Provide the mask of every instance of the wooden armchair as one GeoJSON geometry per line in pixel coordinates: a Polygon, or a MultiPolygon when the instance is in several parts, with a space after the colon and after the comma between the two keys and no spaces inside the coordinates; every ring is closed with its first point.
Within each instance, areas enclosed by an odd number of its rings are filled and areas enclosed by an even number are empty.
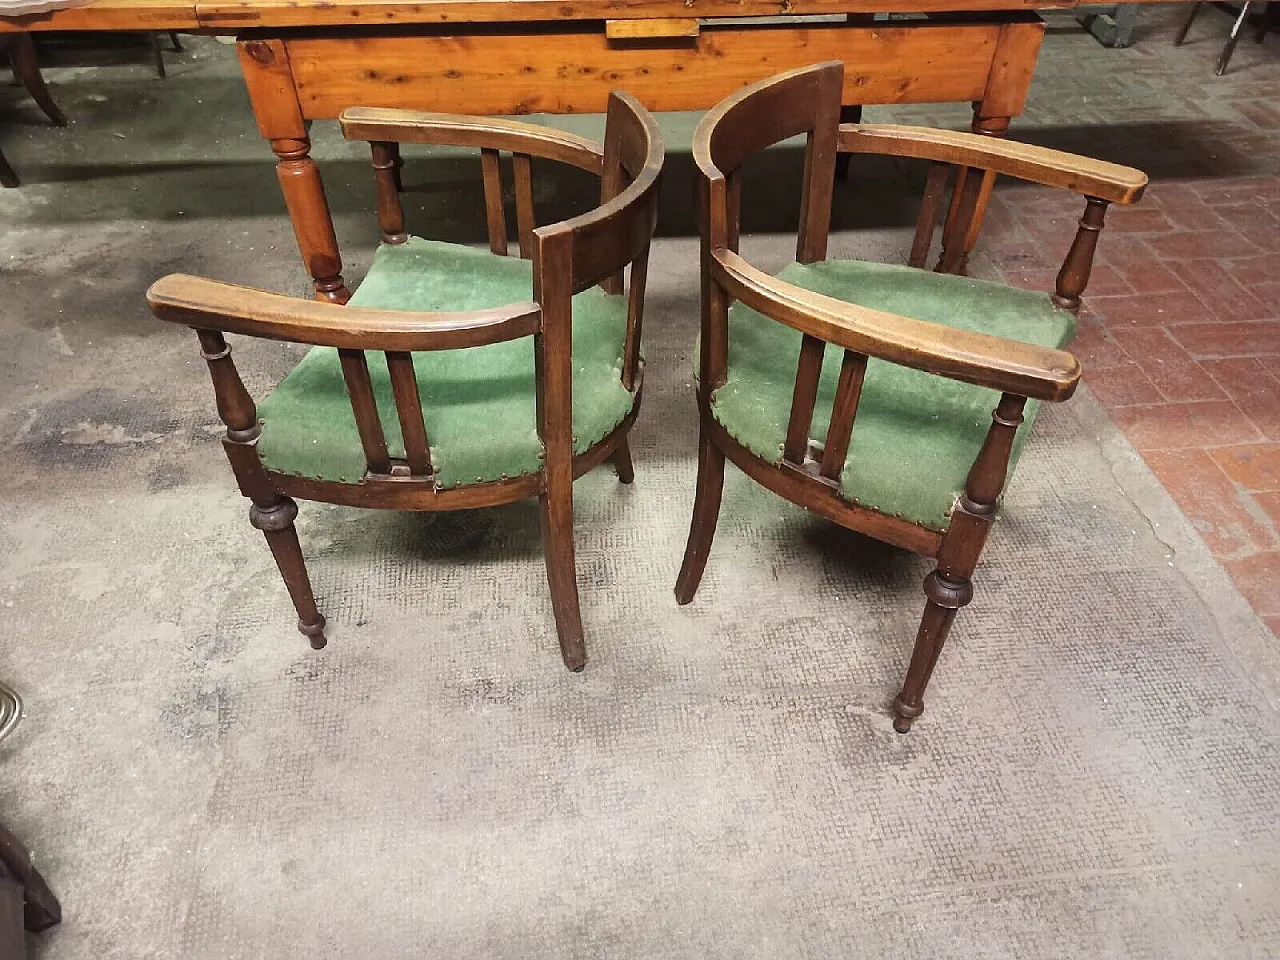
{"type": "Polygon", "coordinates": [[[695,508],[676,595],[681,604],[692,601],[708,558],[718,516],[726,456],[748,475],[776,493],[846,527],[938,560],[925,582],[926,606],[902,692],[894,701],[895,729],[905,733],[923,710],[923,694],[956,612],[972,598],[971,576],[1040,401],[1068,400],[1082,375],[1080,365],[1064,348],[1074,336],[1075,318],[1108,202],[1136,202],[1147,180],[1136,170],[978,135],[896,126],[838,124],[843,68],[837,61],[787,73],[745,88],[710,111],[696,130],[693,151],[699,169],[702,248],[702,314],[698,374],[700,453],[695,508]],[[961,277],[967,216],[991,179],[979,171],[991,171],[1083,193],[1086,209],[1051,296],[961,277]],[[932,162],[908,266],[826,259],[836,151],[918,158],[932,162]],[[739,256],[740,167],[749,156],[774,143],[807,133],[796,263],[770,276],[739,256]],[[944,229],[939,273],[924,270],[951,166],[959,168],[944,229]]]}
{"type": "Polygon", "coordinates": [[[172,275],[155,282],[147,296],[157,317],[195,328],[212,376],[219,412],[228,429],[224,445],[242,493],[251,500],[250,521],[264,533],[299,614],[299,628],[316,649],[325,645],[324,617],[318,612],[294,528],[295,497],[365,507],[416,510],[472,509],[539,496],[547,572],[564,663],[575,671],[586,663],[574,563],[572,480],[611,457],[623,483],[633,479],[626,437],[639,409],[643,369],[640,340],[647,257],[656,217],[664,144],[652,117],[630,96],[615,92],[610,98],[604,144],[525,123],[397,110],[352,108],[340,117],[345,136],[371,141],[378,193],[378,219],[383,237],[366,278],[347,305],[300,300],[188,276],[172,275]],[[481,150],[490,250],[409,237],[398,195],[399,144],[404,142],[477,147],[481,150]],[[601,205],[589,213],[550,225],[536,227],[530,158],[567,163],[601,177],[601,205]],[[227,332],[314,345],[273,392],[256,407],[236,372],[223,334],[227,332]],[[512,151],[520,258],[507,256],[499,151],[512,151]],[[630,264],[629,292],[623,296],[623,269],[630,264]]]}

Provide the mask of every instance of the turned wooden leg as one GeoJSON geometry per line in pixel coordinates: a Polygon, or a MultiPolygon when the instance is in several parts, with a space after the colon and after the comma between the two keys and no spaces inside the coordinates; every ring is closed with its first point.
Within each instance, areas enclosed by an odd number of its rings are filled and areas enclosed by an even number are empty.
{"type": "Polygon", "coordinates": [[[923,696],[958,609],[971,601],[973,593],[971,578],[997,512],[997,503],[1007,478],[1009,460],[1017,430],[1022,421],[1025,398],[1005,393],[992,415],[992,425],[966,479],[965,490],[953,511],[951,523],[942,541],[937,556],[937,568],[925,579],[924,586],[927,602],[902,690],[894,702],[894,727],[900,733],[909,732],[913,721],[924,712],[923,696]]]}
{"type": "Polygon", "coordinates": [[[272,40],[242,40],[238,44],[242,69],[260,131],[269,141],[278,161],[277,172],[303,260],[312,278],[317,300],[345,304],[350,297],[341,275],[342,265],[330,212],[319,170],[310,155],[311,143],[297,95],[295,83],[283,41],[272,40]]]}
{"type": "Polygon", "coordinates": [[[68,123],[66,117],[54,101],[40,73],[34,43],[30,35],[24,33],[15,35],[10,42],[9,54],[14,73],[37,104],[48,117],[52,123],[58,126],[64,126],[68,123]]]}
{"type": "Polygon", "coordinates": [[[325,619],[318,611],[294,524],[298,512],[296,502],[287,496],[261,503],[254,502],[250,510],[250,523],[263,532],[297,611],[299,631],[308,638],[313,649],[322,649],[327,641],[324,633],[325,619]]]}
{"type": "Polygon", "coordinates": [[[620,482],[624,484],[631,484],[634,479],[634,470],[628,442],[628,438],[623,437],[613,456],[614,465],[620,482]]]}
{"type": "MultiPolygon", "coordinates": [[[[862,105],[843,105],[840,109],[840,123],[861,123],[863,111],[862,105]]],[[[848,179],[851,158],[851,154],[843,153],[837,155],[836,161],[835,176],[837,180],[844,181],[848,179]]]]}
{"type": "Polygon", "coordinates": [[[699,440],[699,469],[691,525],[681,570],[678,576],[675,592],[677,602],[682,605],[692,602],[702,578],[715,533],[721,501],[724,475],[724,454],[712,441],[704,425],[699,440]]]}
{"type": "Polygon", "coordinates": [[[345,304],[350,297],[341,275],[341,259],[327,201],[318,167],[309,155],[310,137],[271,140],[271,145],[279,160],[277,171],[300,251],[313,279],[316,300],[345,304]]]}
{"type": "Polygon", "coordinates": [[[397,142],[388,142],[387,147],[392,163],[392,174],[395,189],[397,193],[403,192],[402,170],[404,163],[400,150],[400,144],[397,142]]]}
{"type": "MultiPolygon", "coordinates": [[[[962,168],[958,170],[953,191],[953,199],[943,226],[942,249],[935,271],[966,276],[968,259],[977,243],[996,177],[995,172],[972,168],[962,168]]],[[[1010,117],[980,117],[976,111],[981,105],[977,103],[971,128],[972,132],[993,137],[1003,137],[1009,127],[1010,117]]]]}
{"type": "Polygon", "coordinates": [[[547,488],[540,496],[541,527],[547,575],[563,660],[568,669],[575,672],[583,670],[586,660],[583,628],[581,618],[576,571],[573,532],[572,475],[569,479],[554,484],[549,476],[547,488]]]}
{"type": "Polygon", "coordinates": [[[17,173],[7,160],[1,151],[0,153],[0,186],[12,188],[20,186],[20,180],[17,173]]]}
{"type": "Polygon", "coordinates": [[[968,579],[953,579],[934,570],[925,580],[924,586],[927,602],[902,690],[894,702],[894,728],[900,733],[908,733],[912,723],[923,711],[923,695],[949,632],[957,610],[972,600],[972,586],[968,579]]]}

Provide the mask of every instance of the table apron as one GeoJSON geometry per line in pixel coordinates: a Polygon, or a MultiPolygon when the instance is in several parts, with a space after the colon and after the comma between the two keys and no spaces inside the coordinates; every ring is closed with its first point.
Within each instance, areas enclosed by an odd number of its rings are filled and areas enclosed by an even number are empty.
{"type": "Polygon", "coordinates": [[[982,101],[994,73],[1003,23],[987,22],[863,26],[837,23],[796,26],[717,25],[704,27],[696,37],[619,41],[606,38],[602,22],[546,31],[513,25],[508,29],[290,35],[282,36],[303,117],[327,120],[352,105],[398,107],[482,115],[601,112],[612,89],[626,89],[653,111],[705,110],[744,85],[786,70],[837,58],[846,64],[845,104],[982,101]]]}

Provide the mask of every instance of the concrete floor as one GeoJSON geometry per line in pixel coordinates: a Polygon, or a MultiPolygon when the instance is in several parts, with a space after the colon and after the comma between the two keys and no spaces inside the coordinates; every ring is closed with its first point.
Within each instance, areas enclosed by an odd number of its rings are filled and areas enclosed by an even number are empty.
{"type": "MultiPolygon", "coordinates": [[[[531,504],[432,518],[305,505],[298,524],[333,640],[324,653],[309,651],[216,443],[220,430],[193,336],[152,320],[142,297],[152,279],[174,269],[300,294],[307,289],[266,149],[256,136],[229,48],[196,39],[162,84],[143,66],[49,72],[72,128],[0,128],[6,151],[31,185],[0,194],[4,351],[0,352],[0,674],[26,696],[29,717],[0,751],[0,818],[26,836],[67,911],[64,926],[31,943],[36,957],[1098,957],[1269,957],[1280,942],[1280,649],[1195,531],[1089,392],[1043,415],[914,733],[894,735],[888,717],[921,604],[922,561],[830,528],[729,472],[721,530],[698,601],[678,609],[671,597],[693,491],[695,430],[689,377],[697,304],[687,117],[664,117],[673,145],[646,320],[647,398],[635,435],[637,483],[624,489],[603,469],[577,484],[579,568],[591,661],[581,677],[560,668],[531,504]]],[[[893,166],[873,166],[839,196],[832,255],[902,259],[917,186],[893,166]]],[[[408,166],[410,223],[419,233],[474,240],[482,230],[474,160],[434,154],[408,166]]],[[[377,235],[365,151],[318,124],[315,133],[351,281],[363,275],[377,235]]],[[[748,254],[778,264],[786,258],[784,177],[798,176],[798,154],[783,149],[751,173],[748,254]]],[[[291,366],[296,348],[246,343],[236,354],[251,390],[261,395],[291,366]]],[[[1115,63],[1085,35],[1051,36],[1047,78],[1115,63]]],[[[547,210],[581,201],[577,182],[552,181],[539,196],[547,210]]]]}

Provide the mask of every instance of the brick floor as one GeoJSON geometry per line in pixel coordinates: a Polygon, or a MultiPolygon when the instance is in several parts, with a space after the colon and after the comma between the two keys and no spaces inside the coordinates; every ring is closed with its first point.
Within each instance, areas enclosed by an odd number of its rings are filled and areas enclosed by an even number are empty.
{"type": "MultiPolygon", "coordinates": [[[[1186,45],[1174,48],[1172,38],[1185,8],[1149,7],[1140,15],[1134,48],[1106,51],[1062,16],[1053,19],[1026,112],[1011,126],[1010,137],[1141,167],[1151,176],[1150,188],[1138,206],[1110,209],[1075,347],[1086,371],[1085,381],[1143,456],[1268,626],[1280,637],[1280,256],[1280,36],[1270,35],[1262,46],[1243,38],[1224,78],[1211,71],[1231,24],[1226,14],[1203,10],[1186,45]]],[[[988,273],[1023,287],[1049,286],[1082,205],[1068,194],[1003,182],[996,188],[994,216],[983,236],[975,274],[988,273]]],[[[958,126],[964,115],[935,108],[913,115],[899,107],[903,121],[958,126]]]]}

